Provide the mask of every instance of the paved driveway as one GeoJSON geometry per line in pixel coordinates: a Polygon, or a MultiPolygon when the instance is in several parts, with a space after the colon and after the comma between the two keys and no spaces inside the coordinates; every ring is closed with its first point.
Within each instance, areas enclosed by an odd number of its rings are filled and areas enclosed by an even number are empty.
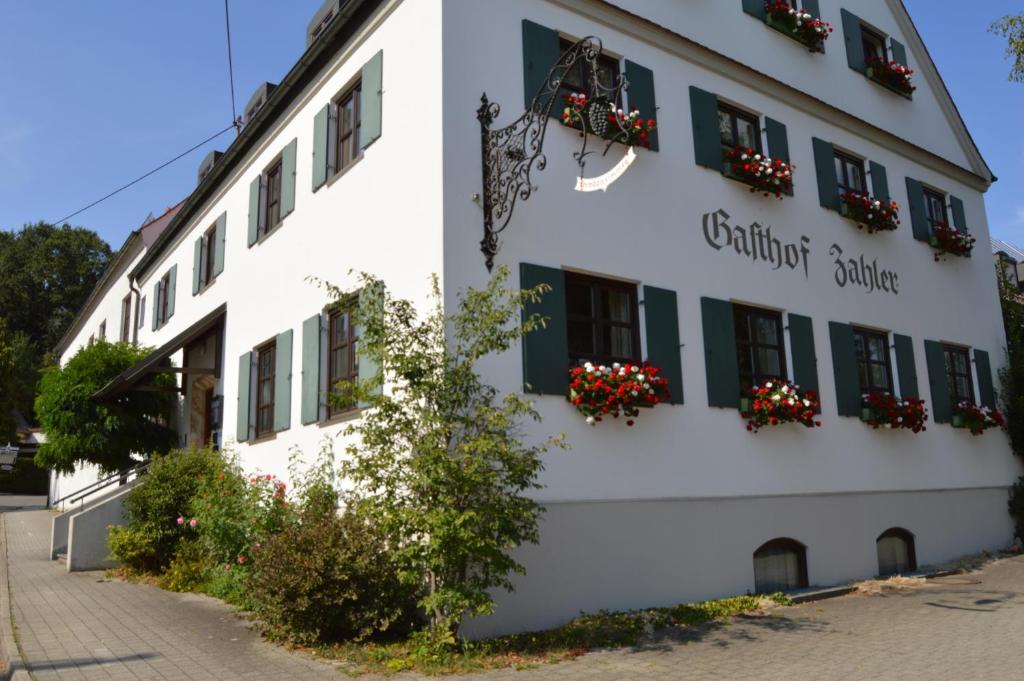
{"type": "MultiPolygon", "coordinates": [[[[927,679],[931,681],[1024,678],[1024,557],[996,561],[979,572],[933,580],[924,587],[874,596],[855,595],[777,610],[772,616],[741,618],[643,648],[592,653],[570,662],[521,671],[503,670],[470,677],[478,681],[615,680],[667,679],[864,681],[927,679]]],[[[315,659],[264,642],[220,602],[202,596],[169,593],[149,586],[104,580],[102,572],[66,574],[59,564],[47,560],[50,511],[20,510],[4,514],[10,587],[19,643],[33,677],[40,680],[115,681],[134,679],[340,679],[341,672],[315,659]]]]}

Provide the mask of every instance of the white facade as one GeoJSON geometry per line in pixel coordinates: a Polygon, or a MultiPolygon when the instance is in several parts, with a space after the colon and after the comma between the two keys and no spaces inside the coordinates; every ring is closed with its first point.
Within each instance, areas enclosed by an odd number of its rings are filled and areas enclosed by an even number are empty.
{"type": "MultiPolygon", "coordinates": [[[[516,119],[524,103],[523,20],[528,20],[573,39],[597,35],[607,53],[642,64],[654,73],[660,150],[640,150],[637,162],[605,193],[575,193],[577,134],[550,120],[545,140],[546,169],[533,175],[538,191],[517,206],[496,261],[517,273],[523,263],[634,282],[676,292],[684,403],[643,412],[634,429],[613,421],[590,429],[561,394],[536,397],[544,420],[530,436],[565,432],[573,450],[549,455],[537,498],[547,507],[540,545],[521,551],[527,571],[514,594],[500,597],[497,615],[472,623],[478,635],[556,625],[583,610],[661,605],[754,590],[753,551],[768,540],[785,536],[805,544],[809,584],[828,584],[877,573],[875,538],[891,527],[911,531],[921,566],[1012,540],[1005,490],[1021,471],[1001,431],[974,438],[967,431],[933,423],[921,435],[872,429],[856,418],[838,416],[829,323],[854,324],[911,338],[920,396],[932,405],[924,341],[939,341],[989,353],[993,372],[1002,363],[1003,333],[992,262],[987,256],[933,261],[933,248],[913,238],[905,177],[961,199],[971,232],[988,251],[983,193],[991,180],[900,2],[861,0],[854,11],[863,21],[904,44],[917,88],[911,101],[895,95],[848,66],[839,3],[821,0],[821,15],[835,27],[824,54],[813,54],[743,11],[741,0],[697,4],[639,0],[388,1],[349,4],[347,11],[371,16],[324,34],[342,45],[315,70],[300,63],[275,94],[273,115],[237,143],[241,150],[194,194],[167,231],[132,271],[137,287],[152,300],[155,281],[176,266],[175,314],[154,331],[148,309],[138,342],[158,348],[222,305],[226,306],[214,392],[224,397],[222,442],[238,451],[247,466],[283,476],[293,446],[310,456],[343,427],[338,422],[303,425],[301,386],[303,322],[329,302],[310,276],[350,288],[354,269],[383,278],[395,295],[424,302],[431,273],[440,275],[446,303],[488,277],[479,249],[482,227],[480,129],[474,114],[483,92],[503,107],[495,128],[516,119]],[[810,317],[823,410],[821,428],[781,427],[748,434],[736,409],[709,407],[702,296],[810,317]],[[786,126],[790,159],[796,166],[794,196],[769,200],[696,163],[690,86],[786,126]],[[313,192],[314,118],[381,51],[383,55],[381,134],[353,165],[313,192]],[[867,235],[819,202],[812,137],[884,166],[904,224],[896,232],[867,235]],[[269,437],[237,442],[241,356],[289,329],[292,333],[289,425],[269,437]],[[263,241],[247,245],[250,184],[296,139],[294,210],[263,241]],[[729,226],[770,225],[773,237],[806,250],[794,267],[776,267],[736,251],[713,226],[727,214],[729,226]],[[207,289],[191,295],[196,238],[226,213],[224,270],[207,289]],[[896,293],[837,280],[836,251],[896,274],[896,293]],[[286,85],[300,71],[310,77],[300,86],[286,85]]],[[[507,391],[523,389],[523,356],[513,351],[489,364],[489,379],[507,391]]],[[[619,146],[587,163],[588,176],[603,173],[623,154],[619,146]]],[[[183,405],[182,424],[192,424],[189,407],[183,405]]],[[[984,390],[974,370],[974,395],[984,390]]]]}

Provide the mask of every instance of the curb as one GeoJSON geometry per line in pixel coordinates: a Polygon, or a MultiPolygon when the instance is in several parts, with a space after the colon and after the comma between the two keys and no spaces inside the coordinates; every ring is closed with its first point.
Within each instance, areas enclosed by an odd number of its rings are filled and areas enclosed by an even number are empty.
{"type": "Polygon", "coordinates": [[[14,629],[14,621],[8,571],[8,546],[6,524],[6,513],[0,513],[0,568],[0,660],[3,664],[3,668],[0,672],[0,678],[4,681],[33,681],[34,677],[30,673],[21,655],[14,629]]]}
{"type": "Polygon", "coordinates": [[[789,595],[791,600],[794,604],[800,604],[829,599],[847,595],[855,590],[856,586],[841,586],[820,589],[816,589],[812,591],[794,594],[789,595]]]}

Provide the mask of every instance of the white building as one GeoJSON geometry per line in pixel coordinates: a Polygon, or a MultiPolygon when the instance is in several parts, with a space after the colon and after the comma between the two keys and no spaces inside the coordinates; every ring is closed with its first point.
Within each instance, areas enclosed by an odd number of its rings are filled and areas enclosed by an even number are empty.
{"type": "MultiPolygon", "coordinates": [[[[552,117],[542,142],[547,168],[532,170],[533,196],[517,203],[494,262],[508,266],[524,285],[549,282],[555,289],[541,307],[552,324],[494,363],[488,379],[507,390],[535,389],[543,419],[536,436],[565,432],[574,449],[548,457],[538,498],[546,507],[540,544],[520,550],[528,573],[492,616],[472,624],[477,634],[552,626],[584,611],[664,605],[767,588],[825,585],[941,561],[1012,540],[1006,489],[1021,471],[1001,431],[976,437],[949,424],[958,398],[993,405],[1004,335],[989,257],[935,257],[928,240],[935,224],[952,222],[988,244],[983,194],[993,181],[905,9],[898,0],[802,1],[835,29],[818,53],[769,26],[759,0],[682,3],[665,0],[344,0],[328,4],[311,23],[308,49],[280,83],[256,93],[241,134],[215,162],[157,239],[118,274],[64,350],[65,359],[92,334],[101,307],[111,326],[138,327],[137,342],[160,349],[106,391],[133,389],[166,359],[185,369],[180,430],[184,444],[213,437],[238,451],[248,466],[283,476],[292,446],[310,455],[357,413],[329,414],[323,400],[330,379],[357,372],[344,319],[326,320],[326,295],[309,277],[350,287],[352,269],[380,276],[397,296],[425,301],[430,273],[440,275],[445,301],[488,278],[482,254],[481,93],[503,106],[493,128],[512,123],[530,103],[565,46],[590,35],[601,40],[606,73],[623,72],[631,84],[624,103],[657,120],[656,150],[639,150],[636,162],[605,192],[574,192],[580,136],[552,117]],[[649,360],[666,371],[675,401],[644,412],[635,427],[612,421],[590,428],[565,398],[569,363],[583,358],[649,360]],[[740,385],[779,374],[821,392],[820,429],[785,425],[750,434],[738,412],[740,385]],[[754,146],[795,164],[793,193],[778,201],[722,175],[724,142],[754,146]],[[925,399],[933,419],[922,434],[872,429],[860,420],[862,391],[875,387],[925,399]],[[841,190],[860,189],[898,201],[902,223],[897,231],[869,234],[839,213],[841,190]],[[916,91],[904,97],[867,77],[865,55],[872,51],[911,66],[916,91]],[[134,286],[146,303],[124,323],[115,305],[134,286]]],[[[610,170],[626,149],[615,144],[606,156],[588,156],[588,177],[610,170]]]]}

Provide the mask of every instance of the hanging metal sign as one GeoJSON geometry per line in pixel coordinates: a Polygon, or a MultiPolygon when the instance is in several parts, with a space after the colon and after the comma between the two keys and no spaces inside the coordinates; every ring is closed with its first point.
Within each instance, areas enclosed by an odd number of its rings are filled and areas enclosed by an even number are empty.
{"type": "Polygon", "coordinates": [[[575,186],[575,190],[583,192],[606,191],[610,185],[625,173],[635,160],[637,156],[633,147],[629,147],[623,158],[611,169],[605,173],[597,177],[589,178],[579,177],[575,186]]]}

